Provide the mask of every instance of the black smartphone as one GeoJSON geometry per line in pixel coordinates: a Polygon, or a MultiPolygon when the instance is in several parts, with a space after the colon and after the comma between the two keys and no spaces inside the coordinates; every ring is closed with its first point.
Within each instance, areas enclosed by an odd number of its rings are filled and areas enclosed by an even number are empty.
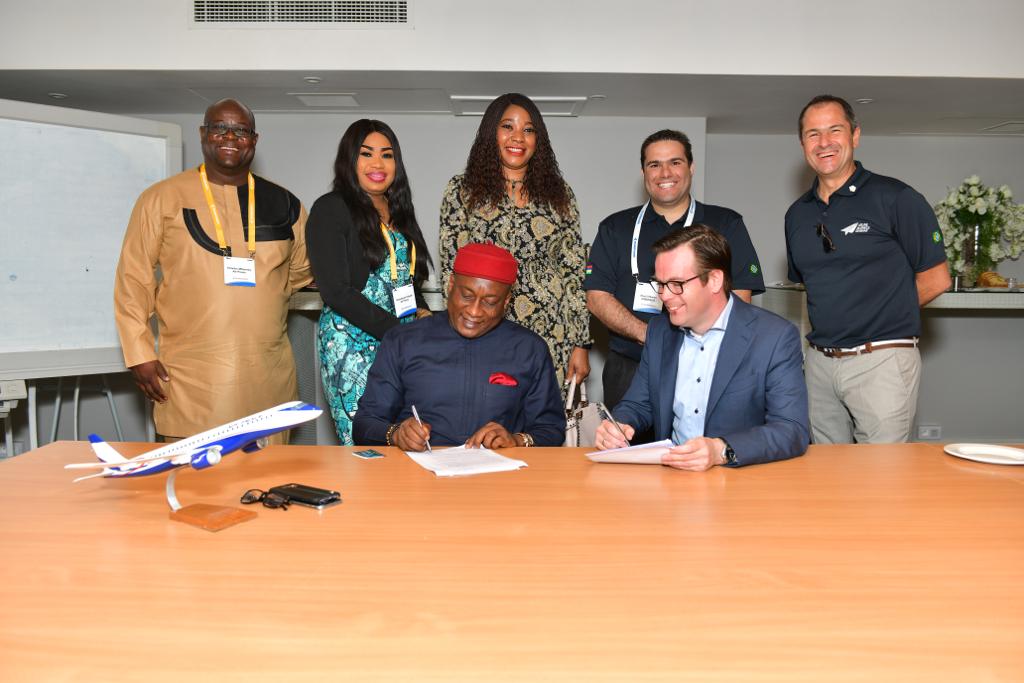
{"type": "Polygon", "coordinates": [[[269,489],[269,492],[282,496],[292,503],[318,509],[323,509],[338,504],[342,502],[340,492],[294,483],[284,485],[276,486],[269,489]]]}

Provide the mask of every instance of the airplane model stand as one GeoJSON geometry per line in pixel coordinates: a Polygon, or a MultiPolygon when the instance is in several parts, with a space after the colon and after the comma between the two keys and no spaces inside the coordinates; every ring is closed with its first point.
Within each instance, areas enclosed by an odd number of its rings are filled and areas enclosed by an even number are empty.
{"type": "Polygon", "coordinates": [[[219,531],[239,523],[248,521],[258,516],[254,511],[236,508],[198,503],[183,507],[178,500],[175,489],[175,479],[179,470],[175,469],[169,473],[166,485],[166,492],[167,500],[171,509],[168,517],[172,520],[182,522],[210,531],[219,531]]]}

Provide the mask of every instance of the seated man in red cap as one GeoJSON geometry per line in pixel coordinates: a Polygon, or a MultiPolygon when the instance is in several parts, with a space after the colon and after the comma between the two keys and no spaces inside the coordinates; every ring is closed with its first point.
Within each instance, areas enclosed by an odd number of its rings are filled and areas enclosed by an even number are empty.
{"type": "Polygon", "coordinates": [[[519,267],[510,252],[490,244],[467,244],[456,253],[447,299],[447,316],[436,315],[390,329],[383,338],[353,423],[354,442],[361,445],[394,445],[408,451],[423,451],[430,444],[496,448],[523,446],[561,446],[565,428],[564,408],[546,343],[537,334],[504,318],[519,267]],[[415,405],[420,421],[412,414],[415,405]]]}

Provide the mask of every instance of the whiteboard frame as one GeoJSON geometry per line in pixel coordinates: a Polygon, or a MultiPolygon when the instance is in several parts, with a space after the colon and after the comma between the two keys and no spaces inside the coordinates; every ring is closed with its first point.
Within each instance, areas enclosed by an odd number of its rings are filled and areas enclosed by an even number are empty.
{"type": "MultiPolygon", "coordinates": [[[[178,124],[55,106],[0,99],[0,118],[30,122],[139,135],[163,139],[166,146],[166,159],[165,178],[181,172],[183,165],[182,129],[178,124]]],[[[68,349],[0,353],[0,379],[27,379],[122,372],[126,370],[120,345],[92,348],[68,349]]]]}

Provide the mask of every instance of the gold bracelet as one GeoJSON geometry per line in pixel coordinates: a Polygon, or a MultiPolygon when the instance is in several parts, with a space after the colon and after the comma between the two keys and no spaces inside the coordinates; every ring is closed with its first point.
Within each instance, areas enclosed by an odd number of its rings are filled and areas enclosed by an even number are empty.
{"type": "Polygon", "coordinates": [[[389,426],[386,432],[385,436],[386,446],[393,446],[395,445],[392,441],[394,434],[398,429],[400,425],[399,423],[394,423],[389,426]]]}

